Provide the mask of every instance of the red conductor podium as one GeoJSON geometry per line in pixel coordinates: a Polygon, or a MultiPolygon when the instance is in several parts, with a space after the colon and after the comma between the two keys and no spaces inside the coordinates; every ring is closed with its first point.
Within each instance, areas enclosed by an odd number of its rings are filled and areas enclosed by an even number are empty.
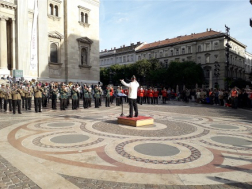
{"type": "Polygon", "coordinates": [[[137,127],[142,126],[150,125],[154,124],[154,119],[151,117],[140,116],[136,117],[128,118],[130,117],[121,116],[123,117],[118,117],[118,121],[117,119],[118,124],[126,125],[131,126],[137,127]]]}

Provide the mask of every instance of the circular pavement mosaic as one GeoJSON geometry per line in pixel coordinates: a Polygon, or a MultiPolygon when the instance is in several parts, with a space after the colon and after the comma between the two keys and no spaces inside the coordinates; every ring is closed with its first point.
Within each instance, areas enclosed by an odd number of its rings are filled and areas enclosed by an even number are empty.
{"type": "Polygon", "coordinates": [[[128,127],[130,128],[124,127],[119,127],[116,121],[98,122],[93,125],[93,129],[104,132],[109,133],[123,135],[135,136],[152,137],[160,137],[173,136],[177,136],[189,134],[194,132],[198,129],[196,127],[189,124],[183,123],[179,123],[171,121],[165,120],[155,120],[155,123],[159,123],[165,125],[166,127],[167,128],[156,130],[132,130],[130,126],[128,127]]]}
{"type": "Polygon", "coordinates": [[[134,150],[138,152],[146,155],[155,156],[172,156],[177,154],[181,151],[177,148],[169,145],[164,144],[152,143],[148,143],[144,144],[140,144],[134,147],[134,150]]]}
{"type": "Polygon", "coordinates": [[[64,135],[51,138],[50,140],[55,143],[68,144],[72,143],[76,143],[85,141],[89,139],[89,137],[85,135],[76,134],[72,134],[70,135],[64,135]]]}
{"type": "Polygon", "coordinates": [[[225,129],[239,129],[239,127],[227,125],[219,124],[214,124],[210,125],[211,127],[225,129]]]}
{"type": "Polygon", "coordinates": [[[212,137],[211,140],[212,140],[219,143],[231,145],[236,146],[245,146],[252,145],[252,141],[247,140],[245,139],[233,137],[223,136],[215,136],[217,137],[212,137]]]}
{"type": "Polygon", "coordinates": [[[65,123],[67,122],[61,123],[63,122],[59,122],[57,123],[53,123],[47,124],[47,126],[52,127],[65,127],[72,126],[75,124],[73,123],[65,123]]]}

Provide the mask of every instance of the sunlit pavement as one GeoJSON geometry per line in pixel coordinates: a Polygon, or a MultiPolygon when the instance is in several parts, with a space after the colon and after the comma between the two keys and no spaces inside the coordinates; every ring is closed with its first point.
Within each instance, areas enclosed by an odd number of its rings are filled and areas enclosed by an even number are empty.
{"type": "MultiPolygon", "coordinates": [[[[16,114],[0,112],[0,141],[0,188],[112,188],[227,188],[252,188],[252,111],[239,109],[235,110],[230,108],[173,101],[169,101],[165,104],[153,105],[138,105],[140,115],[154,117],[154,125],[139,127],[122,126],[117,124],[117,118],[121,113],[121,107],[113,105],[109,108],[105,107],[73,110],[69,107],[66,111],[43,109],[42,113],[36,113],[32,111],[22,111],[22,114],[16,114]]],[[[128,115],[128,105],[124,105],[124,114],[128,115]]]]}

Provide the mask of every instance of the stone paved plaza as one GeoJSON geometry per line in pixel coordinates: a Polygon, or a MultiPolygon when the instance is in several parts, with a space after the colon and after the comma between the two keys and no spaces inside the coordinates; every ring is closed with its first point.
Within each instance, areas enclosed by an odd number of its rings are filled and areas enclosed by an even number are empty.
{"type": "MultiPolygon", "coordinates": [[[[63,111],[57,110],[44,109],[42,113],[28,112],[23,111],[21,115],[0,112],[0,188],[51,188],[55,189],[96,188],[121,188],[126,189],[169,188],[173,189],[188,188],[192,189],[205,188],[252,188],[252,111],[239,109],[235,110],[223,107],[171,101],[164,105],[139,105],[139,114],[145,116],[150,116],[154,118],[154,125],[139,127],[132,127],[117,124],[117,118],[121,113],[121,108],[114,105],[109,108],[102,107],[98,109],[95,108],[63,111]]],[[[124,113],[128,114],[128,106],[124,104],[124,113]]]]}

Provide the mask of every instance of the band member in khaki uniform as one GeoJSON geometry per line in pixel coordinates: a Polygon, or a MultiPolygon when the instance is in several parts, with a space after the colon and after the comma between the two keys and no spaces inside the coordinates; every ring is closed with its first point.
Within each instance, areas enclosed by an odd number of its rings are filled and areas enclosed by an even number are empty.
{"type": "Polygon", "coordinates": [[[52,109],[56,110],[57,108],[57,96],[59,92],[57,87],[55,86],[53,86],[53,89],[51,91],[52,95],[51,93],[52,99],[52,109]]]}
{"type": "Polygon", "coordinates": [[[27,86],[24,90],[25,96],[25,109],[27,110],[31,110],[31,101],[33,93],[33,88],[31,87],[30,86],[29,82],[27,86]]]}
{"type": "Polygon", "coordinates": [[[42,112],[41,110],[42,100],[42,96],[43,90],[39,84],[37,83],[35,88],[34,89],[34,98],[35,110],[36,114],[38,112],[42,112]]]}
{"type": "Polygon", "coordinates": [[[9,105],[9,110],[11,113],[12,109],[12,93],[11,95],[12,90],[10,89],[9,84],[6,84],[5,94],[4,107],[6,113],[8,110],[8,103],[9,105]]]}
{"type": "Polygon", "coordinates": [[[18,106],[18,113],[21,114],[22,114],[21,111],[21,100],[22,90],[20,88],[19,89],[15,83],[14,88],[12,91],[12,100],[13,110],[13,114],[17,113],[16,112],[16,106],[18,106]]]}
{"type": "Polygon", "coordinates": [[[4,84],[1,84],[0,93],[0,110],[2,110],[2,102],[4,98],[4,84]]]}

